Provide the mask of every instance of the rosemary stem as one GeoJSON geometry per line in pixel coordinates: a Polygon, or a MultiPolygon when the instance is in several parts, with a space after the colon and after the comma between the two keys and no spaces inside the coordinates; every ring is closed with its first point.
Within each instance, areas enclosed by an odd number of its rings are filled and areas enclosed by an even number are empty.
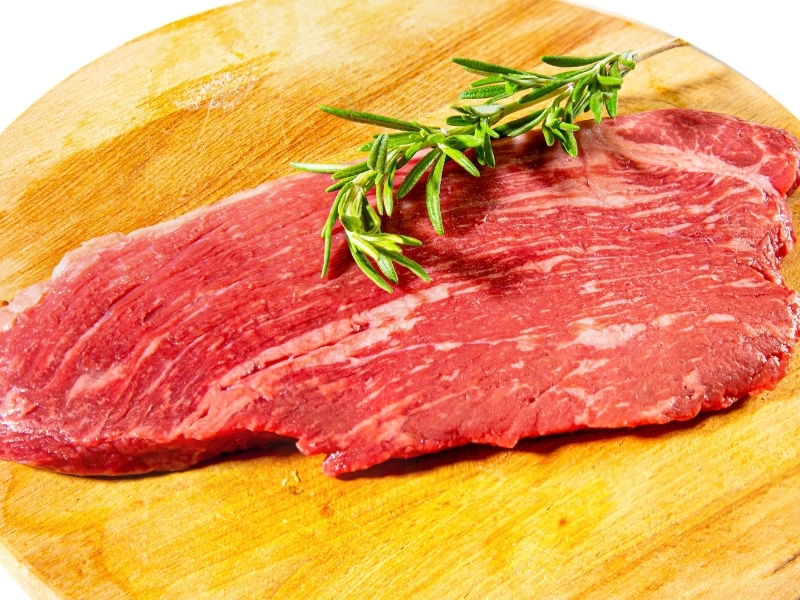
{"type": "Polygon", "coordinates": [[[391,292],[398,279],[395,264],[407,269],[425,281],[431,280],[421,266],[403,254],[401,246],[420,246],[420,241],[407,236],[382,232],[381,215],[392,216],[395,199],[404,198],[427,172],[425,203],[434,231],[444,234],[440,204],[441,178],[445,161],[452,160],[473,176],[480,176],[479,170],[465,152],[472,149],[479,165],[495,167],[492,139],[520,135],[539,126],[548,145],[558,143],[569,156],[577,157],[578,143],[574,133],[581,128],[573,119],[590,110],[597,124],[601,121],[603,110],[612,118],[617,115],[618,93],[624,77],[640,62],[670,49],[690,45],[681,39],[672,38],[641,50],[587,57],[573,56],[543,56],[542,63],[567,70],[554,75],[544,75],[468,59],[453,59],[462,67],[483,77],[459,96],[465,100],[487,100],[481,104],[465,104],[451,106],[457,112],[446,120],[447,128],[362,112],[323,106],[322,110],[337,117],[396,130],[401,133],[380,133],[361,149],[370,152],[366,160],[351,166],[332,164],[292,163],[297,169],[330,174],[335,183],[326,189],[337,193],[321,234],[324,242],[322,276],[326,275],[331,254],[333,228],[337,220],[342,225],[352,257],[364,274],[384,291],[391,292]],[[434,149],[415,163],[395,189],[395,172],[420,152],[430,148],[434,149]],[[508,115],[547,102],[545,106],[520,118],[500,124],[508,115]],[[374,207],[366,195],[374,189],[374,207]]]}
{"type": "MultiPolygon", "coordinates": [[[[672,38],[648,47],[635,53],[634,60],[637,64],[647,59],[677,47],[690,46],[689,43],[679,38],[672,38]]],[[[538,98],[534,101],[526,102],[512,101],[504,106],[501,118],[509,115],[522,109],[532,105],[539,104],[562,94],[562,89],[558,89],[545,96],[538,98]]],[[[620,55],[616,54],[598,64],[592,71],[597,71],[601,65],[611,62],[617,59],[620,55]]],[[[564,79],[565,84],[572,82],[574,79],[564,79]]]]}
{"type": "Polygon", "coordinates": [[[674,48],[686,46],[690,46],[689,43],[679,38],[672,38],[666,41],[646,48],[635,53],[634,62],[638,63],[651,57],[674,48]]]}
{"type": "Polygon", "coordinates": [[[562,95],[564,92],[563,88],[559,88],[548,94],[531,101],[527,102],[514,101],[504,105],[504,109],[502,115],[504,117],[509,115],[522,109],[533,105],[540,104],[555,97],[562,95]]]}

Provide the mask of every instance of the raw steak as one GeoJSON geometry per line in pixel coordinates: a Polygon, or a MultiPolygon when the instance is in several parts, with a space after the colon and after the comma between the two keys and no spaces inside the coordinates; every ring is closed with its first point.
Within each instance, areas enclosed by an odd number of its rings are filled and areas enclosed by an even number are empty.
{"type": "Polygon", "coordinates": [[[582,127],[577,160],[546,146],[538,134],[498,144],[498,167],[477,179],[451,168],[443,183],[444,238],[432,234],[420,195],[405,199],[387,228],[422,238],[426,245],[410,252],[433,276],[429,285],[408,275],[392,295],[379,290],[351,264],[339,231],[329,281],[319,279],[321,244],[318,232],[330,206],[324,176],[302,175],[275,181],[179,219],[131,233],[100,238],[65,256],[50,281],[22,291],[0,317],[0,458],[76,474],[120,474],[184,468],[220,453],[294,437],[305,454],[327,453],[323,469],[329,476],[362,469],[394,457],[408,457],[474,442],[512,447],[522,438],[589,428],[618,428],[689,419],[704,410],[721,409],[748,394],[773,387],[785,373],[798,332],[799,297],[784,285],[778,266],[794,242],[786,196],[797,186],[798,149],[795,139],[785,132],[720,115],[678,109],[636,114],[582,127]]]}

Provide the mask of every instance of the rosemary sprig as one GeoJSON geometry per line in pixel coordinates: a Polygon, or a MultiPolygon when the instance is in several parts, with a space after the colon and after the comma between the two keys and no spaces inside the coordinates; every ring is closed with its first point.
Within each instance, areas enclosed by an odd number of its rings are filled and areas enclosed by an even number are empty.
{"type": "Polygon", "coordinates": [[[539,127],[548,146],[557,142],[568,155],[577,156],[578,148],[575,133],[580,127],[573,122],[580,114],[590,111],[596,122],[602,121],[603,109],[610,118],[616,117],[618,109],[618,94],[625,76],[641,61],[673,48],[689,44],[675,38],[644,50],[605,54],[589,57],[567,56],[542,56],[542,63],[567,70],[552,74],[543,74],[465,58],[454,58],[453,62],[481,77],[459,96],[465,102],[452,106],[454,113],[446,119],[446,128],[369,113],[324,106],[319,107],[325,112],[343,119],[394,130],[390,133],[380,133],[359,149],[369,154],[365,160],[352,165],[337,165],[293,162],[292,166],[299,170],[330,174],[334,182],[326,191],[337,192],[321,234],[324,244],[322,276],[328,274],[333,228],[338,220],[344,230],[350,252],[357,265],[377,285],[389,293],[398,280],[395,264],[402,266],[426,281],[430,280],[423,267],[403,254],[401,246],[419,246],[422,242],[412,237],[382,232],[381,216],[392,217],[396,200],[405,197],[426,174],[425,201],[431,224],[438,235],[445,234],[439,200],[444,163],[453,161],[476,178],[481,172],[467,153],[473,154],[479,166],[495,167],[492,141],[502,137],[514,137],[539,127]],[[398,185],[395,173],[416,155],[427,150],[398,185]],[[534,107],[542,106],[512,120],[505,120],[508,116],[534,107]],[[367,196],[374,189],[374,208],[367,196]]]}

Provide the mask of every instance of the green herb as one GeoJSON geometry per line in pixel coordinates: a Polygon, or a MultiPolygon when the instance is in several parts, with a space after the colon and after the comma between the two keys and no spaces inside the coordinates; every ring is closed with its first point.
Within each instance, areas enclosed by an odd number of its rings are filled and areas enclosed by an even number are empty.
{"type": "Polygon", "coordinates": [[[360,149],[368,154],[366,160],[352,165],[337,165],[295,162],[291,165],[298,170],[331,174],[334,183],[326,189],[336,194],[321,234],[324,244],[322,277],[328,273],[333,229],[337,221],[343,227],[351,254],[357,265],[377,285],[389,293],[398,281],[395,264],[402,266],[426,281],[431,280],[419,264],[403,255],[401,246],[419,246],[421,242],[411,237],[383,232],[381,216],[392,217],[396,200],[405,197],[426,174],[425,201],[431,223],[437,234],[443,235],[445,230],[440,207],[440,190],[444,164],[451,160],[476,178],[481,173],[467,152],[482,166],[495,167],[492,141],[502,137],[513,137],[539,127],[548,146],[558,143],[567,154],[576,157],[578,149],[575,133],[580,127],[573,121],[584,112],[591,112],[596,122],[601,122],[604,108],[609,117],[615,117],[618,109],[618,94],[625,76],[642,60],[687,43],[676,38],[644,50],[610,53],[588,57],[566,56],[543,56],[542,63],[567,70],[552,75],[516,69],[471,59],[454,58],[453,62],[481,77],[459,96],[464,101],[483,100],[479,103],[468,102],[452,106],[454,114],[446,119],[446,128],[367,113],[324,106],[320,109],[339,118],[389,129],[395,132],[378,134],[360,149]],[[424,154],[399,183],[395,181],[396,172],[417,154],[426,150],[424,154]],[[514,120],[507,120],[508,115],[532,109],[514,120]],[[368,198],[368,193],[374,189],[374,207],[368,198]]]}

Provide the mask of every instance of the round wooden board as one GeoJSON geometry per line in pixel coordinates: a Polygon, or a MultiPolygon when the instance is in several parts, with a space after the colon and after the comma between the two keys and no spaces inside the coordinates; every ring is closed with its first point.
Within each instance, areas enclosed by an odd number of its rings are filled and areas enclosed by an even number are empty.
{"type": "MultiPolygon", "coordinates": [[[[118,479],[68,477],[8,463],[0,464],[0,556],[34,598],[636,598],[796,598],[800,577],[800,368],[796,361],[777,389],[689,423],[617,432],[591,432],[525,441],[512,451],[474,446],[414,460],[392,462],[353,477],[332,480],[321,475],[321,457],[304,457],[290,447],[236,456],[181,473],[118,479]]],[[[490,0],[465,6],[456,0],[329,2],[271,0],[242,2],[175,23],[131,42],[85,67],[38,101],[0,137],[0,298],[8,299],[25,286],[46,278],[63,254],[93,236],[150,225],[290,172],[289,160],[349,160],[370,130],[319,115],[315,107],[322,103],[414,118],[441,115],[470,76],[447,62],[454,54],[531,68],[544,53],[590,53],[649,46],[666,36],[629,22],[558,2],[490,0]]],[[[626,81],[621,112],[676,106],[718,111],[780,127],[800,137],[800,122],[758,88],[698,50],[684,47],[642,63],[626,81]]],[[[800,265],[795,251],[783,265],[789,285],[800,289],[800,265]]]]}

